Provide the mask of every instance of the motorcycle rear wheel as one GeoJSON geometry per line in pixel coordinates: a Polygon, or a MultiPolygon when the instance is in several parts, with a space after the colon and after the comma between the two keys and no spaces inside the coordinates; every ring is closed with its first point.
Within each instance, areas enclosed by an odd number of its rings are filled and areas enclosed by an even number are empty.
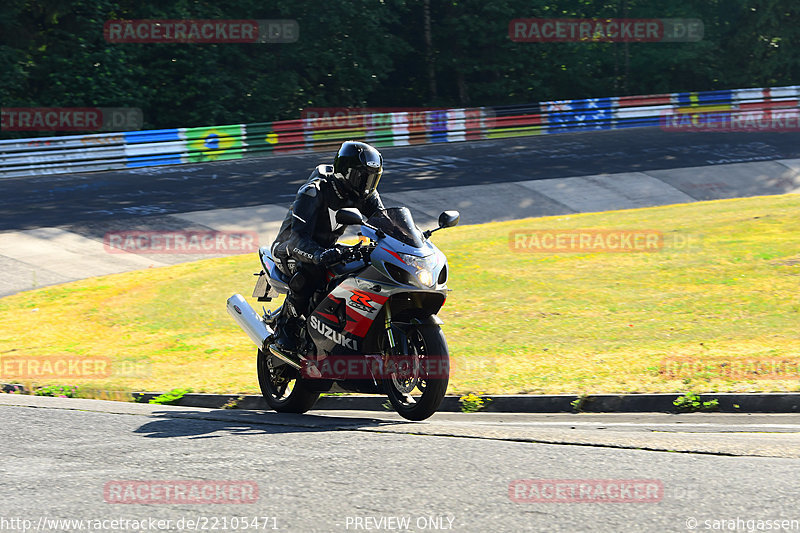
{"type": "Polygon", "coordinates": [[[281,365],[275,365],[274,357],[268,352],[258,350],[257,367],[259,384],[264,398],[269,407],[277,412],[286,413],[305,413],[313,407],[321,394],[308,389],[296,370],[285,364],[281,365]]]}

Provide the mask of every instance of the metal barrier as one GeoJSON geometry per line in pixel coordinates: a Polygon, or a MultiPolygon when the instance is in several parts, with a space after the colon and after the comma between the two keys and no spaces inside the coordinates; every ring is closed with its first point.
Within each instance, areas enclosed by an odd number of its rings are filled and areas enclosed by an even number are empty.
{"type": "Polygon", "coordinates": [[[566,132],[661,126],[667,129],[680,129],[680,121],[688,116],[687,130],[703,116],[703,125],[709,127],[722,124],[734,114],[747,114],[763,118],[779,113],[790,113],[796,130],[800,86],[747,89],[539,102],[535,104],[461,109],[431,109],[347,115],[343,125],[331,117],[313,118],[261,123],[9,140],[0,140],[0,178],[84,172],[238,159],[273,154],[324,151],[332,152],[345,140],[360,139],[380,147],[490,139],[566,132]]]}

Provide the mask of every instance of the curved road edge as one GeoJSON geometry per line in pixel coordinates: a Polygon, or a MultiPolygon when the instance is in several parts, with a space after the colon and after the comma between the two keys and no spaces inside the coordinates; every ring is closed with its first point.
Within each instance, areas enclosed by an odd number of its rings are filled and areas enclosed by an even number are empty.
{"type": "Polygon", "coordinates": [[[352,411],[347,413],[320,411],[315,414],[293,415],[247,410],[210,410],[193,407],[154,405],[95,400],[40,397],[0,394],[0,407],[9,408],[32,408],[98,412],[113,415],[144,416],[148,418],[214,420],[255,427],[267,425],[304,428],[322,431],[348,431],[413,435],[421,437],[445,437],[661,451],[716,455],[800,458],[800,425],[795,415],[702,414],[674,415],[651,413],[636,415],[605,414],[601,415],[537,415],[482,413],[464,414],[438,413],[425,422],[407,422],[394,413],[384,413],[379,416],[372,412],[352,411]]]}

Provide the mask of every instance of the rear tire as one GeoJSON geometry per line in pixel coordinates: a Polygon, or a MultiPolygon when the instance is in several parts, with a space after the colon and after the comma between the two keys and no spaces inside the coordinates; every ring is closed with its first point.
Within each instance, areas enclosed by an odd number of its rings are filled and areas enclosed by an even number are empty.
{"type": "Polygon", "coordinates": [[[409,380],[394,376],[383,380],[385,391],[394,409],[404,418],[414,421],[421,421],[433,415],[439,407],[445,395],[449,381],[449,353],[447,343],[441,328],[428,317],[422,324],[411,326],[408,331],[408,356],[411,360],[420,362],[418,373],[409,380]],[[432,374],[425,375],[426,369],[433,370],[432,374]],[[412,395],[417,392],[417,396],[412,395]]]}
{"type": "Polygon", "coordinates": [[[274,357],[269,353],[259,349],[257,361],[258,380],[264,398],[269,407],[277,412],[286,413],[304,413],[311,409],[319,397],[321,393],[309,390],[296,370],[285,364],[276,366],[274,357]]]}

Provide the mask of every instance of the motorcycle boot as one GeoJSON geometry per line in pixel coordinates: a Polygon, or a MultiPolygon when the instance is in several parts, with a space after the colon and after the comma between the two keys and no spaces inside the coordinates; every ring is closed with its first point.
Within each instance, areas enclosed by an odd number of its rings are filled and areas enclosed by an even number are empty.
{"type": "Polygon", "coordinates": [[[280,314],[276,321],[276,337],[274,342],[269,345],[269,349],[273,354],[282,359],[291,361],[301,366],[302,358],[299,352],[298,339],[299,330],[298,303],[292,294],[287,295],[287,296],[280,314]]]}

